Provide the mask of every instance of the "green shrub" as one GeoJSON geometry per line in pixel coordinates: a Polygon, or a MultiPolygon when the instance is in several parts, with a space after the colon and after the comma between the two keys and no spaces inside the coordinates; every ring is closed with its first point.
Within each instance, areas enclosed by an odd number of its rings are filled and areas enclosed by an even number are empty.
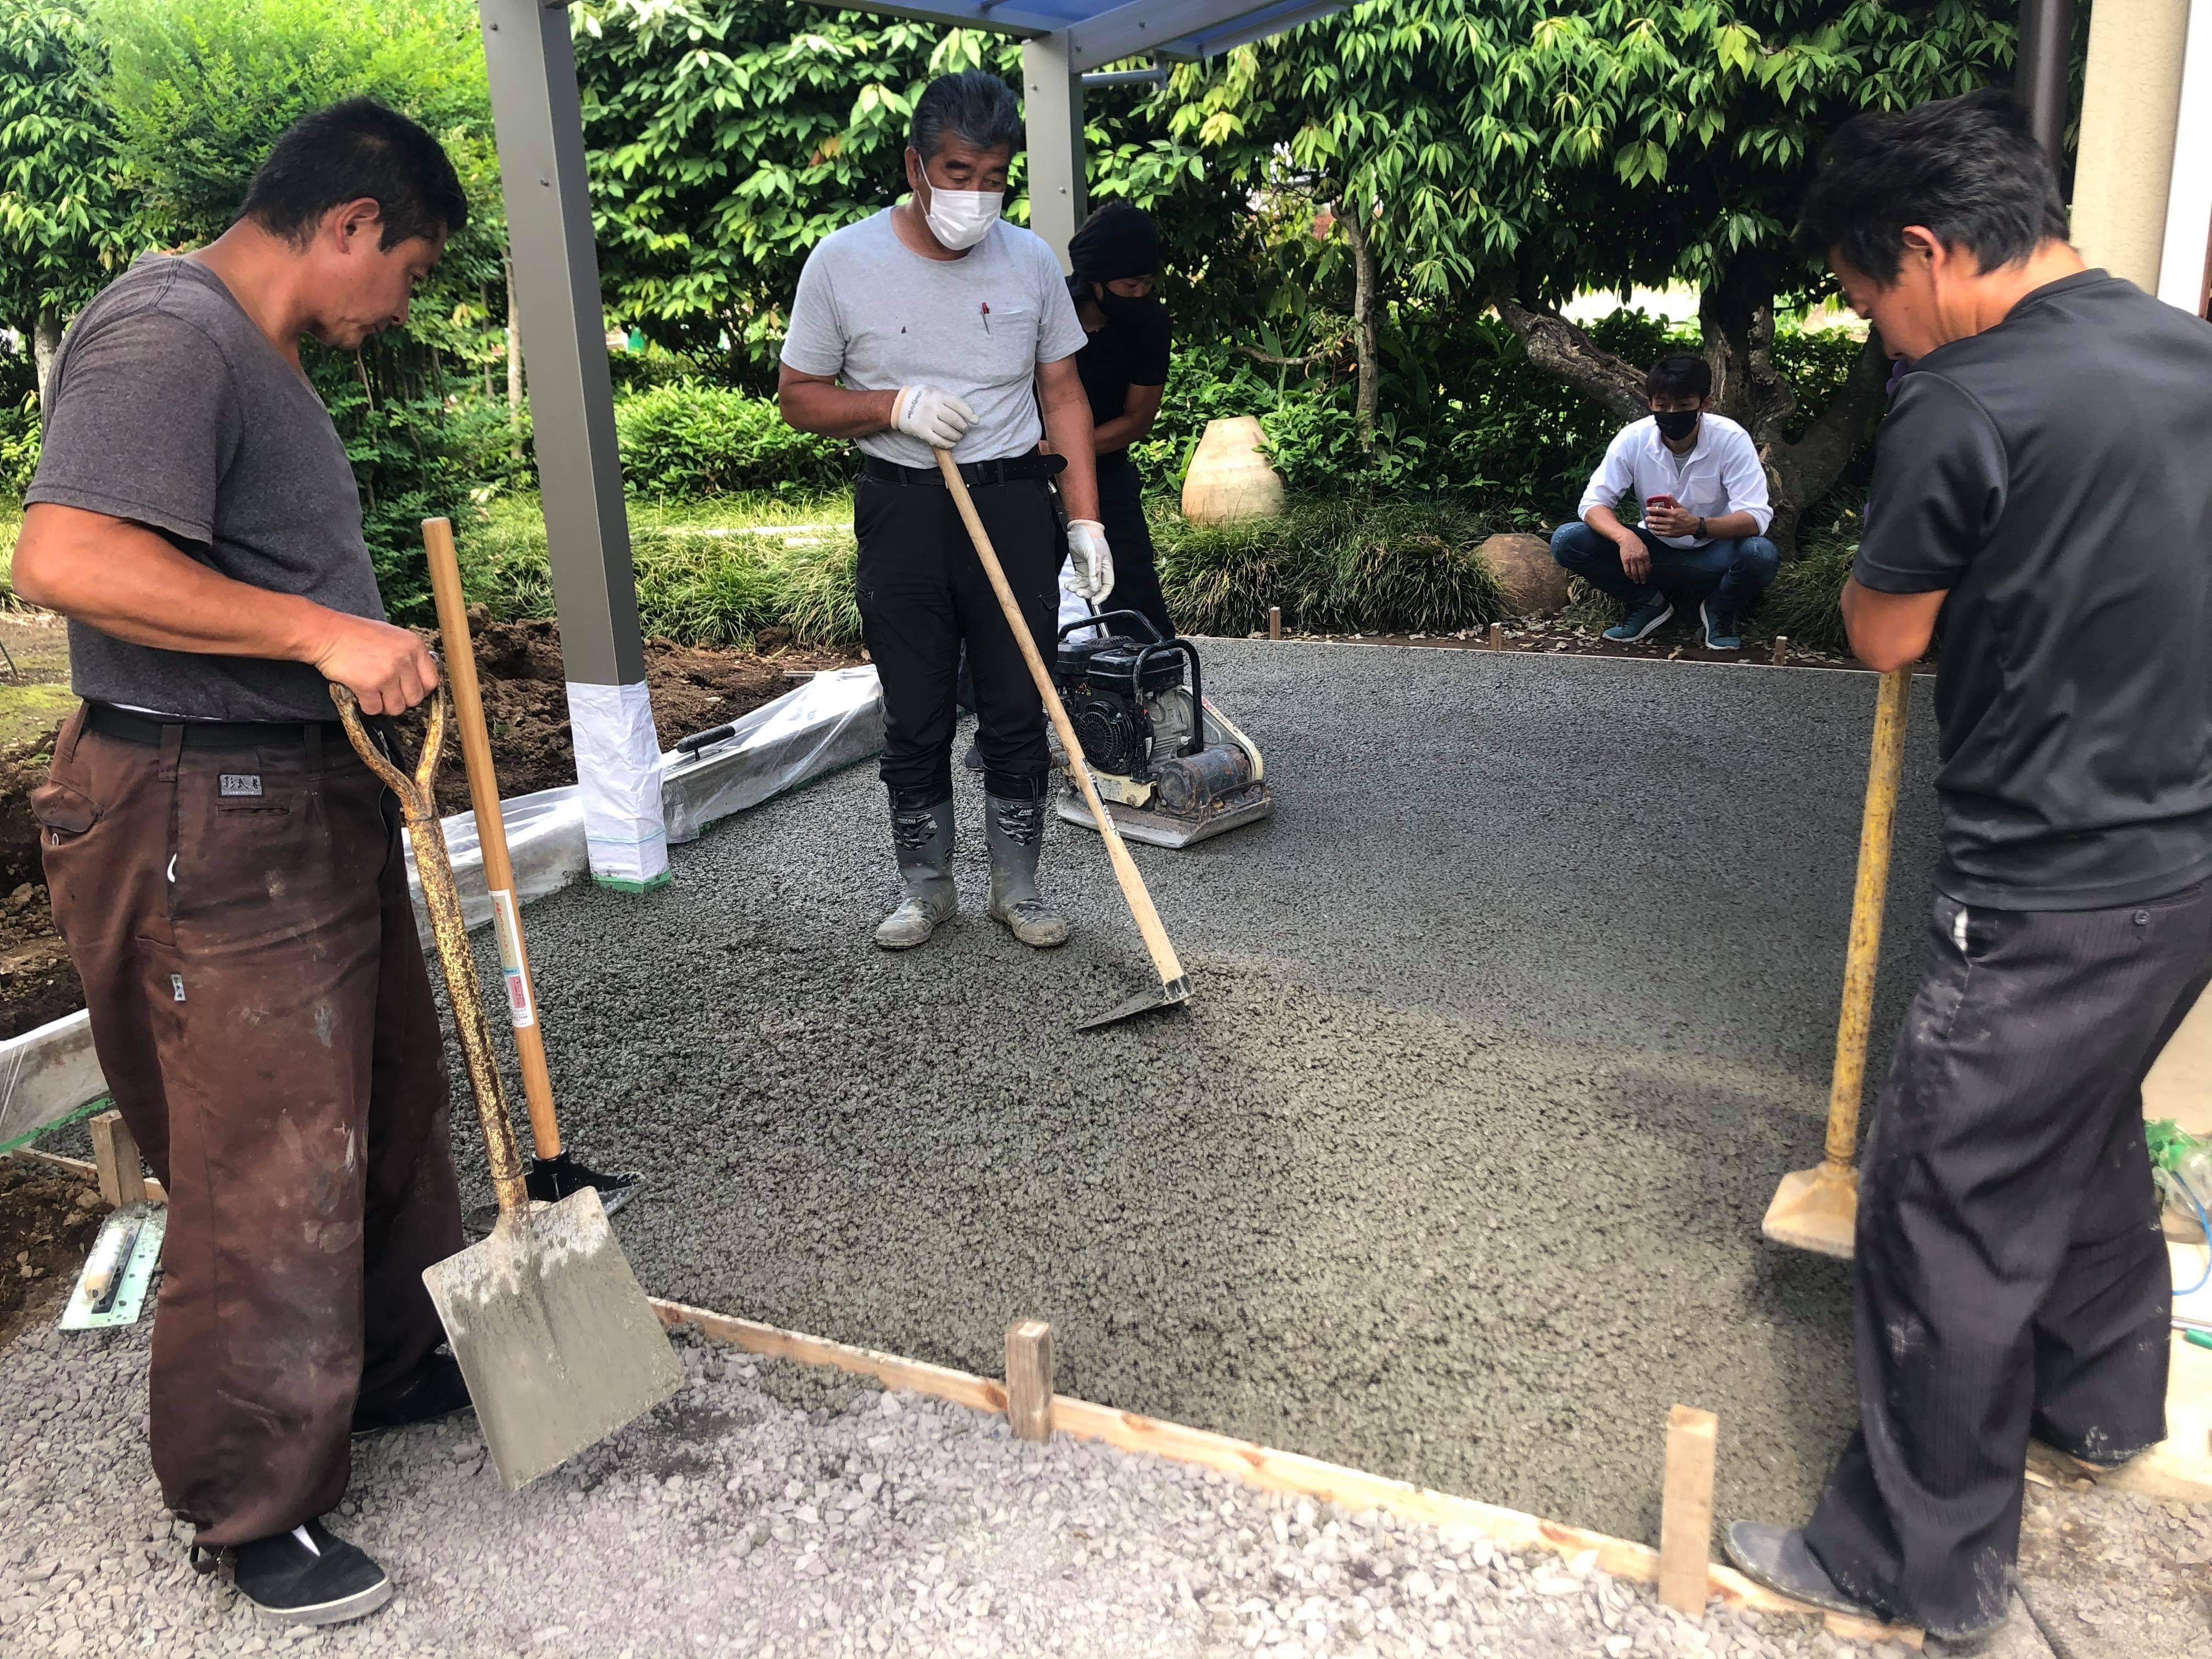
{"type": "Polygon", "coordinates": [[[1474,550],[1492,528],[1480,514],[1448,500],[1362,502],[1340,497],[1297,501],[1280,518],[1218,526],[1193,526],[1169,509],[1156,509],[1152,522],[1164,591],[1180,626],[1195,634],[1243,635],[1264,627],[1270,606],[1281,606],[1286,624],[1310,631],[1440,633],[1481,626],[1504,613],[1496,581],[1474,550]]]}
{"type": "Polygon", "coordinates": [[[1761,599],[1759,616],[1762,629],[1817,648],[1848,654],[1850,649],[1840,608],[1840,597],[1857,549],[1857,520],[1850,517],[1832,530],[1803,535],[1798,556],[1784,563],[1761,599]]]}
{"type": "Polygon", "coordinates": [[[35,403],[25,407],[0,404],[0,501],[18,501],[29,485],[37,464],[40,442],[40,423],[35,403]]]}
{"type": "Polygon", "coordinates": [[[774,400],[689,380],[653,386],[617,400],[615,420],[626,481],[641,495],[720,497],[750,490],[788,496],[817,494],[847,483],[850,470],[844,442],[798,432],[783,422],[774,400]]]}

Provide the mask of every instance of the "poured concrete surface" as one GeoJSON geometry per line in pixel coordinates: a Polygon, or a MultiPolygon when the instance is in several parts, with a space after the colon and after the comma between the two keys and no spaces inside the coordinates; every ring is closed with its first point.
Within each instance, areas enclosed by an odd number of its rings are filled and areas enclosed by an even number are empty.
{"type": "MultiPolygon", "coordinates": [[[[1875,682],[1871,676],[1328,645],[1207,644],[1208,690],[1263,744],[1279,804],[1272,821],[1188,851],[1136,854],[1199,991],[1188,1010],[1085,1036],[1068,1028],[1139,983],[1145,959],[1095,837],[1054,823],[1043,879],[1078,925],[1066,949],[1033,955],[981,915],[986,868],[977,779],[960,776],[962,918],[921,951],[886,956],[868,935],[896,896],[879,787],[866,766],[725,823],[676,856],[674,884],[639,899],[580,888],[532,906],[526,920],[566,1131],[581,1157],[646,1171],[652,1190],[617,1223],[647,1289],[732,1313],[995,1375],[1012,1317],[1051,1320],[1062,1391],[1358,1465],[1632,1538],[1655,1539],[1666,1408],[1678,1400],[1721,1414],[1719,1512],[1799,1520],[1850,1421],[1846,1269],[1760,1243],[1758,1222],[1782,1172],[1818,1161],[1875,682]]],[[[1904,791],[1878,1043],[1893,1030],[1933,860],[1932,724],[1922,682],[1904,791]]]]}

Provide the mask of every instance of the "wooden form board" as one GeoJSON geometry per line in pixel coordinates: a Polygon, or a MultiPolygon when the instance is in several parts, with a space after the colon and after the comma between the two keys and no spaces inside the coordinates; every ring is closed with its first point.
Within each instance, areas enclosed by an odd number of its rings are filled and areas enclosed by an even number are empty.
{"type": "MultiPolygon", "coordinates": [[[[1055,1394],[1051,1405],[1054,1430],[1137,1452],[1214,1469],[1249,1486],[1338,1503],[1351,1510],[1380,1509],[1403,1518],[1480,1536],[1510,1552],[1546,1551],[1571,1559],[1592,1553],[1597,1566],[1617,1577],[1656,1583],[1660,1554],[1650,1547],[1320,1460],[1055,1394]]],[[[1002,1384],[969,1373],[715,1313],[684,1304],[652,1299],[664,1326],[693,1325],[706,1337],[749,1352],[873,1376],[892,1389],[908,1389],[978,1409],[1004,1413],[1008,1398],[1002,1384]]],[[[1919,1632],[1842,1619],[1766,1589],[1729,1567],[1713,1566],[1711,1577],[1712,1596],[1729,1607],[1824,1618],[1833,1633],[1862,1639],[1895,1639],[1917,1649],[1919,1632]]]]}

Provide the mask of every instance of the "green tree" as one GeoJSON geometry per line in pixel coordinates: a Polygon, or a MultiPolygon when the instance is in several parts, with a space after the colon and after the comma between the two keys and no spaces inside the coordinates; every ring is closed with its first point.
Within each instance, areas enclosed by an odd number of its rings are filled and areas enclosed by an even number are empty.
{"type": "Polygon", "coordinates": [[[1623,0],[1585,0],[1565,13],[1544,0],[1372,0],[1285,38],[1176,72],[1169,125],[1248,185],[1301,191],[1343,204],[1339,222],[1364,233],[1376,266],[1357,328],[1370,341],[1386,295],[1495,307],[1537,364],[1625,418],[1643,412],[1642,368],[1602,350],[1559,311],[1576,294],[1685,280],[1701,289],[1701,330],[1721,409],[1745,423],[1766,451],[1776,490],[1776,539],[1791,547],[1798,519],[1834,484],[1878,413],[1884,369],[1875,342],[1846,385],[1809,421],[1773,354],[1775,313],[1826,291],[1823,274],[1790,245],[1796,204],[1828,132],[1861,110],[1900,108],[2000,79],[2014,50],[2014,9],[1951,0],[1887,5],[1874,0],[1698,0],[1656,9],[1623,0]]]}
{"type": "Polygon", "coordinates": [[[94,88],[106,58],[79,3],[60,0],[0,0],[0,320],[35,343],[40,392],[67,314],[88,298],[125,258],[130,241],[125,206],[117,190],[112,132],[94,88]]]}
{"type": "MultiPolygon", "coordinates": [[[[708,362],[728,354],[727,375],[761,385],[770,375],[788,301],[808,252],[827,234],[905,194],[902,157],[912,103],[932,76],[980,65],[1019,82],[1018,45],[1003,37],[905,20],[822,10],[800,0],[592,0],[576,9],[575,38],[603,281],[611,311],[663,343],[708,362]]],[[[1236,206],[1207,190],[1195,148],[1145,128],[1139,96],[1108,93],[1092,100],[1092,195],[1134,198],[1170,216],[1209,221],[1182,231],[1194,246],[1227,236],[1236,206]]],[[[1028,209],[1018,163],[1008,216],[1024,221],[1028,209]]]]}

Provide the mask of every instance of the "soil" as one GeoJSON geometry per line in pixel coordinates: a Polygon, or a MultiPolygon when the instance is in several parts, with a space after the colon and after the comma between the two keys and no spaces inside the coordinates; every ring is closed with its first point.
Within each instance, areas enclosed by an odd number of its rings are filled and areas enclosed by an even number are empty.
{"type": "Polygon", "coordinates": [[[44,1310],[56,1286],[73,1281],[107,1212],[95,1188],[80,1178],[45,1165],[10,1158],[0,1159],[0,1345],[4,1345],[25,1321],[44,1310]]]}
{"type": "MultiPolygon", "coordinates": [[[[11,743],[0,743],[0,1040],[82,1009],[82,989],[52,924],[27,796],[46,778],[58,719],[11,743]]],[[[557,625],[552,619],[497,623],[477,611],[471,617],[483,701],[503,797],[573,783],[574,774],[557,625]]],[[[665,750],[686,735],[733,720],[789,690],[806,674],[861,661],[858,650],[793,650],[778,629],[769,629],[746,652],[687,647],[664,640],[647,641],[645,652],[659,736],[665,750]]],[[[449,750],[438,780],[441,810],[448,814],[468,810],[467,782],[456,751],[449,750]]]]}

